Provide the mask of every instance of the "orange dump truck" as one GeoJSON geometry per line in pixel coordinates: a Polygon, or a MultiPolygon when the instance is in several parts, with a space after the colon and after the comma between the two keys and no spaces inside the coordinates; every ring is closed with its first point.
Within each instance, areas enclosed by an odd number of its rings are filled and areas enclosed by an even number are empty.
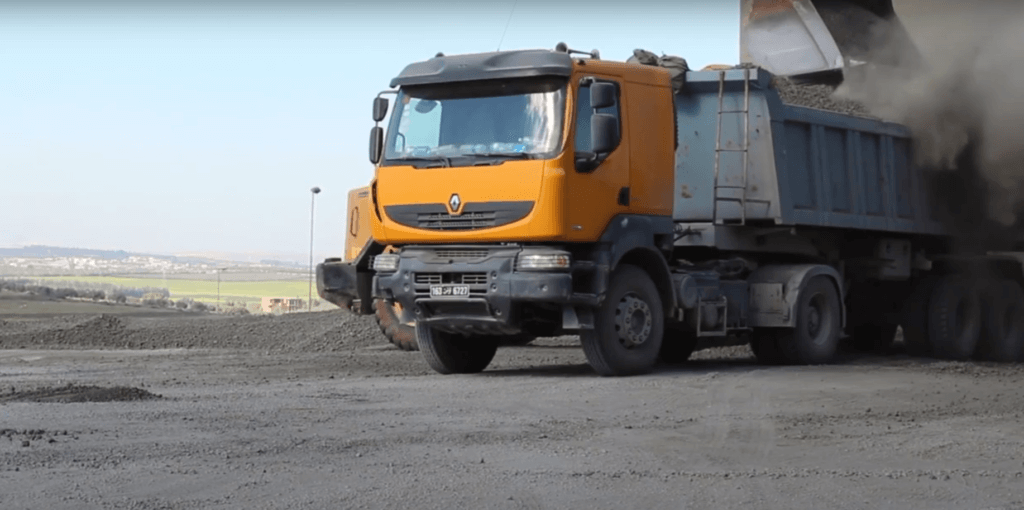
{"type": "Polygon", "coordinates": [[[427,363],[440,374],[484,371],[500,346],[517,336],[579,335],[587,360],[598,374],[620,376],[647,372],[657,363],[686,361],[698,343],[737,338],[748,340],[759,361],[769,364],[815,364],[832,362],[843,339],[867,349],[889,346],[901,325],[910,352],[946,359],[1020,360],[1024,353],[1024,257],[995,245],[959,246],[936,189],[958,189],[960,172],[928,172],[914,164],[912,133],[904,126],[862,116],[784,103],[772,71],[812,79],[847,71],[865,56],[849,54],[849,40],[829,39],[834,29],[813,11],[850,3],[867,16],[891,13],[891,2],[743,1],[745,41],[770,41],[771,30],[806,30],[806,37],[789,37],[790,50],[743,47],[751,65],[701,71],[680,69],[678,60],[654,58],[651,62],[615,62],[565,47],[436,57],[406,66],[373,103],[373,120],[383,122],[394,99],[388,127],[374,126],[370,139],[370,160],[377,166],[371,187],[356,194],[355,224],[369,220],[370,237],[350,228],[349,260],[328,260],[317,267],[320,296],[372,314],[374,300],[392,306],[400,322],[411,328],[427,363]],[[815,54],[797,61],[793,55],[818,41],[815,54]]]}

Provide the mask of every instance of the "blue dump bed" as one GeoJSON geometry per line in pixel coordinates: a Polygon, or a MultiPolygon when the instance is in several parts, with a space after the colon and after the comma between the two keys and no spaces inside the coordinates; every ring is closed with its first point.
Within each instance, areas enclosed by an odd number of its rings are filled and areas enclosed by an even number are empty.
{"type": "Polygon", "coordinates": [[[910,134],[906,127],[869,118],[785,104],[771,84],[773,76],[762,69],[688,72],[686,89],[676,96],[678,143],[676,158],[674,218],[676,222],[800,226],[863,230],[890,233],[943,235],[944,227],[930,215],[921,168],[913,164],[910,134]],[[749,76],[749,124],[745,126],[745,76],[749,76]],[[724,94],[719,91],[724,72],[724,94]],[[718,134],[718,119],[722,120],[720,138],[718,134]],[[716,184],[716,152],[719,160],[716,184]],[[722,149],[716,151],[716,139],[722,149]]]}

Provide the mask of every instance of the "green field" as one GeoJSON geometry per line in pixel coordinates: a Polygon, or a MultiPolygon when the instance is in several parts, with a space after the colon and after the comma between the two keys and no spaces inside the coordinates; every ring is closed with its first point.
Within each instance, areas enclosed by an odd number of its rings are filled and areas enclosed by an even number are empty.
{"type": "MultiPolygon", "coordinates": [[[[53,282],[70,281],[93,283],[109,284],[132,288],[142,288],[151,287],[167,289],[172,300],[187,298],[208,303],[216,303],[218,296],[218,284],[216,280],[198,279],[176,279],[99,276],[63,276],[61,277],[35,277],[30,279],[53,282]]],[[[309,280],[289,280],[247,281],[220,281],[220,302],[257,302],[264,296],[283,297],[295,297],[307,299],[309,290],[309,280]]],[[[312,296],[317,299],[315,287],[312,296]]],[[[54,283],[55,288],[60,284],[54,283]]]]}

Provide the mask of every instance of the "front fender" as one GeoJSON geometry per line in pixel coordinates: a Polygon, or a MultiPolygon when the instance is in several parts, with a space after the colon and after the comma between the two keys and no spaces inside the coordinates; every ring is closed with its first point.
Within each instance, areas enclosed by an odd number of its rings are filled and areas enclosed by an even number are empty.
{"type": "Polygon", "coordinates": [[[317,292],[320,297],[346,310],[363,315],[373,313],[370,293],[371,273],[358,271],[355,264],[334,259],[330,259],[316,266],[316,280],[317,292]]]}

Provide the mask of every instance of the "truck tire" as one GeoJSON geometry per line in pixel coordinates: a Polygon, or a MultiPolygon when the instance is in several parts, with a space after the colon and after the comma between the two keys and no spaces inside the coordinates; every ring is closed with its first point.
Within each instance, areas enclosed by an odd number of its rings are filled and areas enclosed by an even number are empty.
{"type": "Polygon", "coordinates": [[[976,289],[959,277],[950,275],[938,280],[929,300],[927,332],[932,355],[938,359],[951,360],[969,360],[975,353],[981,333],[981,311],[976,289]]]}
{"type": "Polygon", "coordinates": [[[698,342],[698,338],[694,332],[679,324],[666,324],[659,356],[661,362],[667,364],[680,364],[686,362],[695,350],[698,342]]]}
{"type": "Polygon", "coordinates": [[[465,374],[481,372],[489,365],[496,353],[498,345],[497,338],[492,336],[464,336],[438,331],[424,324],[417,322],[415,330],[419,346],[429,366],[437,372],[443,374],[465,374]]]}
{"type": "Polygon", "coordinates": [[[770,328],[755,328],[751,336],[751,348],[757,360],[760,364],[774,366],[787,364],[786,358],[778,346],[777,338],[781,330],[770,328]]]}
{"type": "Polygon", "coordinates": [[[635,266],[622,265],[612,274],[605,300],[595,312],[594,329],[583,330],[579,336],[588,362],[597,373],[603,376],[624,376],[648,373],[656,363],[661,349],[665,322],[661,299],[653,282],[646,272],[635,266]]]}
{"type": "Polygon", "coordinates": [[[994,283],[982,296],[984,307],[982,326],[982,334],[977,347],[976,358],[983,361],[1004,362],[1017,362],[1024,361],[1024,291],[1019,284],[1011,280],[1003,280],[994,283]]]}
{"type": "Polygon", "coordinates": [[[786,362],[791,364],[814,365],[832,363],[838,349],[842,320],[841,302],[835,286],[827,276],[815,276],[809,280],[800,293],[797,301],[795,315],[795,327],[779,330],[776,339],[778,347],[786,362]]]}
{"type": "Polygon", "coordinates": [[[389,303],[385,300],[377,299],[374,303],[376,321],[378,326],[388,341],[400,349],[406,351],[416,351],[420,349],[417,342],[415,326],[401,323],[400,320],[398,305],[389,303]]]}
{"type": "Polygon", "coordinates": [[[907,353],[912,356],[931,356],[931,347],[928,332],[928,312],[932,295],[937,281],[935,278],[926,278],[916,282],[912,291],[905,303],[902,322],[904,342],[907,353]]]}

